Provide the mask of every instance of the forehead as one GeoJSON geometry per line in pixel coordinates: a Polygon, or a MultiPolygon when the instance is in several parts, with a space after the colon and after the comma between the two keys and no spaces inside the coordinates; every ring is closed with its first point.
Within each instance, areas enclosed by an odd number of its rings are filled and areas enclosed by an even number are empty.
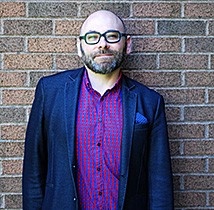
{"type": "Polygon", "coordinates": [[[123,24],[119,18],[115,15],[109,12],[100,12],[93,14],[86,19],[82,26],[81,30],[81,34],[84,34],[90,31],[95,31],[103,33],[104,32],[108,30],[120,30],[118,31],[124,32],[124,29],[123,24]]]}

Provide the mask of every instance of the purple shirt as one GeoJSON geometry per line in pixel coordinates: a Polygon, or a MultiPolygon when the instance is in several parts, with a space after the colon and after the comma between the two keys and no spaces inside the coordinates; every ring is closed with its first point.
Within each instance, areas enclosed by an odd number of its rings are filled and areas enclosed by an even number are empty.
{"type": "Polygon", "coordinates": [[[77,168],[77,186],[80,205],[81,209],[93,210],[100,209],[104,210],[111,209],[117,209],[118,197],[120,166],[120,152],[122,133],[123,122],[121,87],[121,74],[115,86],[111,90],[107,90],[105,94],[102,96],[92,88],[86,71],[85,71],[80,91],[78,107],[76,133],[76,146],[77,168]]]}

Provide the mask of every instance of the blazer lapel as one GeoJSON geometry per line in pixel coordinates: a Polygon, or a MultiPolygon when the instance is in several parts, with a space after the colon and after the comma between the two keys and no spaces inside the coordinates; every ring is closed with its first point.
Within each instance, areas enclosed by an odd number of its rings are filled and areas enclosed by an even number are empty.
{"type": "MultiPolygon", "coordinates": [[[[76,75],[73,75],[69,77],[69,80],[65,85],[64,97],[65,101],[65,116],[64,116],[66,127],[67,141],[68,155],[70,166],[71,166],[76,163],[74,161],[75,159],[74,155],[75,145],[75,132],[76,126],[75,128],[76,122],[76,113],[78,106],[78,98],[80,86],[81,85],[82,75],[83,71],[79,72],[79,70],[76,75]]],[[[71,167],[70,167],[71,169],[73,168],[71,167]]]]}
{"type": "Polygon", "coordinates": [[[121,150],[120,171],[120,175],[119,194],[118,203],[119,209],[123,209],[124,202],[125,198],[126,189],[128,176],[128,171],[132,142],[134,125],[135,121],[136,108],[137,100],[137,94],[136,94],[130,90],[135,87],[133,85],[129,87],[128,82],[123,78],[122,92],[123,114],[124,112],[123,119],[123,128],[122,141],[121,150]]]}

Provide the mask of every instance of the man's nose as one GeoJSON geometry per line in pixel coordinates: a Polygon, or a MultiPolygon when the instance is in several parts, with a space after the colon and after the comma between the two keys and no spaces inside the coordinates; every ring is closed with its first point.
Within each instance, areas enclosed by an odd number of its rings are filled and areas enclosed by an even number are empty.
{"type": "Polygon", "coordinates": [[[108,48],[109,46],[107,41],[106,41],[104,36],[101,36],[99,43],[98,42],[99,48],[103,49],[101,48],[108,48]]]}

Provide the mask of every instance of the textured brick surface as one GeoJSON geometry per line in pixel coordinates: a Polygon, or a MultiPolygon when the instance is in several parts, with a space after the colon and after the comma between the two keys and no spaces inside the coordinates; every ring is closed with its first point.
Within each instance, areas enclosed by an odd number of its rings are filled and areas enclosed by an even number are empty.
{"type": "Polygon", "coordinates": [[[2,104],[5,105],[10,105],[14,104],[18,105],[22,104],[20,105],[32,104],[34,94],[34,90],[3,90],[2,93],[2,104]]]}
{"type": "Polygon", "coordinates": [[[13,175],[18,174],[18,175],[22,173],[22,167],[23,161],[21,160],[3,160],[2,163],[2,169],[3,167],[2,174],[5,175],[13,175]]]}
{"type": "Polygon", "coordinates": [[[52,59],[51,55],[41,54],[40,55],[36,54],[31,55],[29,54],[22,54],[18,55],[14,54],[7,54],[6,56],[5,54],[5,59],[4,68],[7,69],[14,69],[12,70],[23,69],[27,70],[30,69],[51,69],[52,65],[52,59]]]}
{"type": "Polygon", "coordinates": [[[36,3],[29,3],[28,10],[29,16],[32,17],[76,17],[77,15],[77,3],[71,2],[63,2],[59,3],[53,2],[40,2],[36,3]]]}
{"type": "Polygon", "coordinates": [[[197,206],[198,207],[207,205],[206,204],[206,194],[202,192],[178,192],[180,193],[175,193],[175,207],[193,207],[197,206]]]}
{"type": "Polygon", "coordinates": [[[166,104],[193,104],[204,103],[205,101],[205,90],[201,89],[175,89],[171,90],[167,89],[169,90],[162,90],[158,91],[164,96],[166,104]]]}
{"type": "Polygon", "coordinates": [[[166,105],[166,116],[168,124],[168,130],[170,141],[175,199],[175,210],[206,210],[214,209],[214,155],[214,43],[214,2],[210,0],[175,0],[153,0],[120,0],[114,1],[102,0],[62,0],[58,1],[40,0],[2,0],[0,6],[0,137],[0,209],[22,209],[21,184],[22,164],[26,127],[34,95],[35,86],[41,77],[69,69],[73,69],[83,65],[76,51],[76,41],[79,35],[80,28],[84,18],[94,11],[101,9],[109,9],[123,18],[127,28],[127,32],[132,38],[132,53],[124,60],[123,69],[124,74],[154,89],[163,95],[166,105]]]}
{"type": "Polygon", "coordinates": [[[20,87],[25,86],[27,79],[27,74],[23,72],[24,73],[20,73],[4,72],[0,72],[0,86],[3,87],[20,87]]]}
{"type": "Polygon", "coordinates": [[[163,69],[207,69],[208,67],[208,56],[206,55],[182,55],[178,54],[180,55],[161,55],[160,58],[160,68],[163,69]]]}
{"type": "Polygon", "coordinates": [[[175,173],[181,173],[179,172],[186,173],[196,173],[205,172],[205,165],[206,161],[205,159],[201,159],[183,158],[175,158],[177,159],[172,159],[172,165],[175,173]]]}
{"type": "Polygon", "coordinates": [[[172,139],[190,139],[199,138],[203,138],[204,136],[205,129],[203,125],[191,124],[183,124],[185,125],[180,124],[172,125],[171,124],[168,126],[169,136],[172,139]]]}
{"type": "Polygon", "coordinates": [[[79,35],[79,31],[83,21],[77,20],[60,20],[56,21],[56,34],[59,35],[79,35]]]}
{"type": "Polygon", "coordinates": [[[139,20],[133,19],[135,20],[126,20],[124,21],[126,25],[127,31],[128,34],[135,35],[151,35],[155,33],[155,23],[154,21],[146,20],[139,20]]]}
{"type": "Polygon", "coordinates": [[[20,125],[2,125],[1,128],[1,139],[4,140],[24,140],[26,128],[26,126],[20,125]]]}
{"type": "Polygon", "coordinates": [[[138,72],[134,72],[133,74],[133,78],[142,83],[149,86],[156,87],[172,87],[179,86],[181,82],[180,77],[180,73],[174,72],[138,72]]]}
{"type": "Polygon", "coordinates": [[[24,50],[24,39],[20,38],[0,38],[0,52],[20,52],[24,50]]]}
{"type": "Polygon", "coordinates": [[[171,52],[180,52],[181,50],[181,40],[176,38],[144,38],[142,39],[134,39],[133,42],[133,52],[171,52]]]}
{"type": "Polygon", "coordinates": [[[184,10],[185,17],[192,18],[213,18],[214,16],[214,3],[190,3],[185,5],[185,12],[184,10]]]}
{"type": "Polygon", "coordinates": [[[5,207],[9,209],[18,209],[22,208],[22,196],[20,195],[6,195],[5,200],[5,207]]]}
{"type": "Polygon", "coordinates": [[[32,52],[53,52],[76,52],[76,48],[75,41],[74,39],[63,38],[65,39],[53,38],[55,39],[47,38],[36,38],[34,39],[29,39],[29,43],[28,41],[29,47],[29,51],[32,52]]]}
{"type": "Polygon", "coordinates": [[[133,5],[133,10],[134,16],[139,17],[166,17],[164,18],[169,17],[180,17],[180,9],[181,5],[180,4],[172,3],[137,3],[133,5]]]}
{"type": "Polygon", "coordinates": [[[4,22],[4,34],[9,35],[48,35],[52,34],[53,26],[53,24],[51,20],[7,20],[5,21],[4,22]]]}
{"type": "Polygon", "coordinates": [[[126,3],[110,3],[95,3],[91,2],[93,3],[83,3],[81,6],[81,17],[85,17],[92,13],[93,12],[98,10],[103,9],[109,10],[122,17],[125,18],[130,16],[130,9],[131,5],[126,3]]]}
{"type": "Polygon", "coordinates": [[[158,24],[158,33],[161,35],[191,35],[195,36],[199,35],[205,35],[206,31],[206,23],[203,21],[159,21],[158,24]]]}
{"type": "Polygon", "coordinates": [[[24,146],[22,142],[0,142],[0,157],[22,157],[23,153],[24,146]]]}
{"type": "Polygon", "coordinates": [[[25,4],[21,2],[20,3],[16,2],[0,2],[0,17],[23,17],[25,14],[25,4]]]}
{"type": "Polygon", "coordinates": [[[212,52],[213,54],[214,50],[214,39],[212,38],[189,38],[185,40],[186,52],[212,52]]]}
{"type": "Polygon", "coordinates": [[[212,155],[214,152],[214,142],[212,141],[201,141],[197,140],[199,141],[189,141],[185,142],[184,151],[185,154],[188,155],[212,155]]]}

